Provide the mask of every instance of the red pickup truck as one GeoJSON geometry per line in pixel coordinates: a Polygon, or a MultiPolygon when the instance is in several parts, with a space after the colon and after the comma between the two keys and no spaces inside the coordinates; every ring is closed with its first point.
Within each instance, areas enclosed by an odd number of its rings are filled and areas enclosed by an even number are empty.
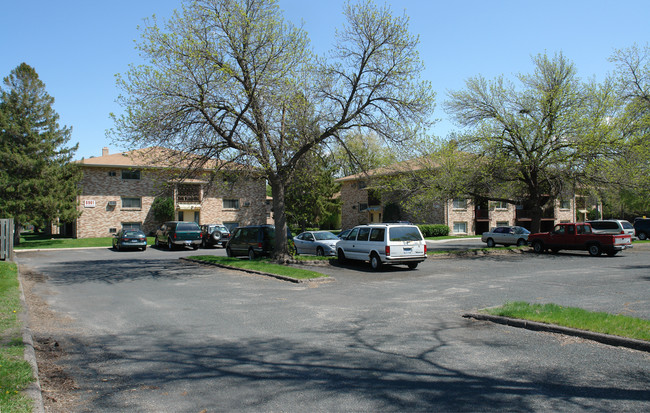
{"type": "Polygon", "coordinates": [[[598,234],[593,233],[590,224],[586,223],[562,223],[555,226],[552,232],[542,233],[536,233],[528,235],[528,242],[533,248],[536,253],[541,253],[547,250],[550,250],[555,253],[562,249],[577,250],[587,250],[591,256],[599,256],[603,251],[609,256],[615,256],[618,252],[628,248],[632,248],[631,241],[631,236],[628,234],[624,235],[598,234]]]}

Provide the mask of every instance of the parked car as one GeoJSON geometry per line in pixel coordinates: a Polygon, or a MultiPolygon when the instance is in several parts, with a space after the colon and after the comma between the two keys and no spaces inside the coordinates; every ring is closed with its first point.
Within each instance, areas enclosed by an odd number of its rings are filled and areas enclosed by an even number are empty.
{"type": "Polygon", "coordinates": [[[336,244],[340,239],[332,233],[328,231],[306,231],[293,238],[297,254],[314,254],[318,256],[325,256],[336,255],[336,244]]]}
{"type": "Polygon", "coordinates": [[[629,222],[625,220],[592,220],[586,222],[591,225],[593,233],[602,234],[627,234],[631,235],[632,239],[636,239],[635,230],[633,225],[629,222]]]}
{"type": "Polygon", "coordinates": [[[336,244],[338,260],[342,262],[348,259],[369,261],[372,270],[379,270],[383,264],[406,264],[410,269],[414,269],[426,259],[426,242],[417,226],[404,224],[368,224],[354,227],[348,235],[336,244]]]}
{"type": "Polygon", "coordinates": [[[640,240],[646,240],[650,234],[650,218],[637,218],[634,222],[633,226],[635,230],[636,236],[640,240]]]}
{"type": "Polygon", "coordinates": [[[145,234],[140,230],[123,229],[118,232],[114,237],[112,241],[112,247],[118,251],[126,249],[140,249],[145,252],[147,245],[147,239],[145,234]]]}
{"type": "Polygon", "coordinates": [[[594,234],[589,223],[561,223],[554,226],[553,232],[541,233],[533,233],[529,235],[529,241],[536,253],[542,253],[548,249],[555,253],[562,249],[575,250],[587,250],[591,256],[599,256],[603,251],[609,256],[614,256],[619,252],[632,247],[631,242],[631,236],[628,234],[594,234]]]}
{"type": "Polygon", "coordinates": [[[201,229],[196,222],[184,221],[170,221],[163,224],[156,232],[155,245],[166,245],[170,251],[176,247],[190,246],[194,249],[198,249],[202,242],[202,236],[201,229]]]}
{"type": "Polygon", "coordinates": [[[481,241],[486,243],[489,248],[493,247],[497,244],[523,246],[527,244],[528,236],[531,233],[527,229],[519,226],[504,226],[492,228],[490,231],[482,233],[481,241]]]}
{"type": "Polygon", "coordinates": [[[220,245],[225,248],[228,241],[231,235],[229,229],[222,224],[208,224],[204,225],[201,225],[202,235],[202,247],[206,248],[210,246],[220,245]]]}
{"type": "MultiPolygon", "coordinates": [[[[274,252],[275,234],[275,227],[272,225],[259,225],[255,226],[249,226],[236,228],[226,246],[226,252],[228,257],[248,256],[251,260],[261,256],[269,256],[274,252]]],[[[293,243],[293,238],[289,230],[287,230],[287,238],[289,242],[289,251],[294,250],[293,243]]]]}

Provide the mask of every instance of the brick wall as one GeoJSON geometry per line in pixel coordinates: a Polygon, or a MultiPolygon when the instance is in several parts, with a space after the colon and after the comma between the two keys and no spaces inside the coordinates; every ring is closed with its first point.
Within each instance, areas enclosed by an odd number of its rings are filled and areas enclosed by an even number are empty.
{"type": "MultiPolygon", "coordinates": [[[[163,171],[143,169],[139,180],[122,180],[120,168],[98,167],[83,167],[84,175],[80,184],[82,192],[79,198],[79,207],[81,214],[76,223],[76,238],[103,237],[113,235],[112,229],[116,231],[121,229],[123,223],[139,223],[146,234],[153,231],[161,224],[153,219],[151,207],[155,197],[171,193],[165,184],[166,178],[163,171]],[[140,198],[142,206],[133,208],[122,206],[122,197],[140,198]]],[[[199,208],[200,214],[200,224],[209,223],[235,222],[241,225],[267,223],[266,186],[264,179],[250,179],[242,178],[232,183],[224,183],[210,187],[204,186],[202,201],[199,208]],[[239,199],[240,209],[223,209],[223,198],[228,199],[239,199]]],[[[183,220],[194,220],[193,211],[188,211],[183,220]]]]}

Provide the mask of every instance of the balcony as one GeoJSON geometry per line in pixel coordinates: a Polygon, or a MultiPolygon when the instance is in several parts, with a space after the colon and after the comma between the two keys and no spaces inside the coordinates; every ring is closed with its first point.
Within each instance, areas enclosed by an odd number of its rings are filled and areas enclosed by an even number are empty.
{"type": "MultiPolygon", "coordinates": [[[[528,221],[532,220],[533,215],[532,210],[526,209],[516,209],[516,221],[528,221]]],[[[554,208],[545,208],[547,209],[542,210],[542,214],[541,219],[555,219],[554,208]]]]}
{"type": "Polygon", "coordinates": [[[476,221],[477,220],[489,220],[490,218],[490,213],[489,209],[485,208],[475,208],[474,212],[476,221]]]}

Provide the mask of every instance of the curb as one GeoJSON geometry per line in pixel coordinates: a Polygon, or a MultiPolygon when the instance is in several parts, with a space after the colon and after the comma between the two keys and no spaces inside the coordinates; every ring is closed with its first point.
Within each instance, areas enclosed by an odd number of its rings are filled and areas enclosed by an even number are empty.
{"type": "Polygon", "coordinates": [[[34,402],[32,411],[38,413],[44,413],[45,411],[42,396],[42,390],[40,385],[38,369],[34,347],[32,333],[28,326],[28,308],[26,302],[21,276],[20,266],[16,262],[18,271],[18,277],[21,305],[23,309],[19,316],[22,326],[22,333],[23,343],[25,347],[24,352],[24,359],[31,365],[33,376],[35,380],[26,388],[25,392],[34,402]]]}
{"type": "Polygon", "coordinates": [[[594,332],[556,325],[506,317],[483,314],[467,313],[462,315],[463,318],[473,318],[477,320],[488,321],[509,326],[527,329],[529,330],[556,333],[583,338],[612,346],[623,347],[646,352],[650,352],[650,341],[641,340],[594,332]]]}
{"type": "Polygon", "coordinates": [[[240,271],[253,274],[266,276],[278,279],[284,281],[295,283],[309,283],[318,282],[333,281],[336,280],[332,277],[321,277],[313,279],[297,279],[290,277],[276,274],[268,273],[260,271],[230,266],[224,264],[213,262],[208,262],[201,260],[192,259],[190,258],[180,257],[179,260],[186,261],[206,265],[214,266],[222,268],[240,271]]]}

